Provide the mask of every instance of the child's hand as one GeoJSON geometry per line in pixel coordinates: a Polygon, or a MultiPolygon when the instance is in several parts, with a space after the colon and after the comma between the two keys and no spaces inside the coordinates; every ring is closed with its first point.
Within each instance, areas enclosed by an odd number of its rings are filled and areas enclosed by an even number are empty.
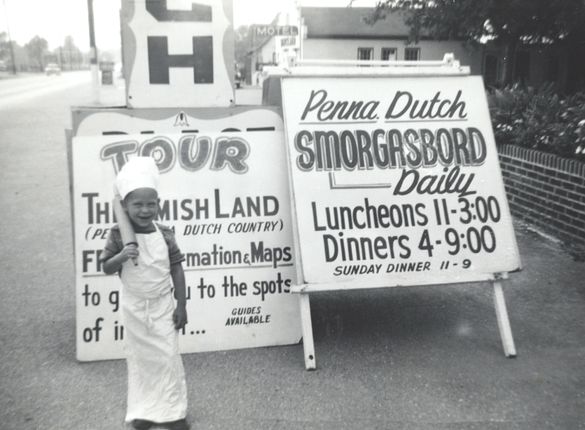
{"type": "Polygon", "coordinates": [[[183,306],[178,306],[175,310],[173,314],[173,321],[174,325],[177,330],[183,329],[187,322],[187,315],[186,308],[183,306]]]}
{"type": "Polygon", "coordinates": [[[124,246],[125,247],[121,250],[119,254],[122,262],[124,262],[130,259],[138,258],[139,252],[137,248],[137,245],[133,244],[129,244],[124,246]]]}

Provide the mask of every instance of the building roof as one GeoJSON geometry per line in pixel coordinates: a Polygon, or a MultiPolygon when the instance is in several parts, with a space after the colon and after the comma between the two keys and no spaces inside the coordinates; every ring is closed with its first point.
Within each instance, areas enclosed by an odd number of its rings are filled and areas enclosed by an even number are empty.
{"type": "Polygon", "coordinates": [[[372,12],[373,8],[363,8],[353,7],[349,8],[317,7],[302,7],[301,14],[307,29],[307,38],[342,38],[361,39],[365,38],[376,39],[406,39],[409,34],[409,29],[404,20],[404,14],[400,12],[387,12],[385,18],[378,21],[372,25],[367,24],[363,19],[372,12]]]}

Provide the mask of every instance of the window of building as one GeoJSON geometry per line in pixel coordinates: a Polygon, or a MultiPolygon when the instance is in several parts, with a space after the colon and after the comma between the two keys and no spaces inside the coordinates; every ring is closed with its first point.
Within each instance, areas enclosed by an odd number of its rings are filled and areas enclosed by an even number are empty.
{"type": "Polygon", "coordinates": [[[420,60],[420,48],[416,48],[408,47],[406,48],[405,49],[405,53],[404,57],[406,61],[416,61],[420,60]]]}
{"type": "Polygon", "coordinates": [[[396,48],[392,48],[384,47],[381,51],[381,60],[385,61],[392,60],[397,60],[397,50],[396,48]]]}
{"type": "Polygon", "coordinates": [[[360,60],[373,60],[374,49],[372,48],[358,48],[357,55],[357,59],[360,60]]]}
{"type": "Polygon", "coordinates": [[[530,78],[530,53],[527,51],[518,51],[516,54],[514,72],[514,79],[522,83],[528,83],[530,78]]]}
{"type": "Polygon", "coordinates": [[[560,59],[558,53],[550,53],[548,58],[547,73],[547,80],[550,82],[556,82],[559,77],[559,67],[560,59]]]}
{"type": "Polygon", "coordinates": [[[494,54],[490,53],[486,53],[484,57],[483,74],[485,85],[492,86],[496,85],[498,81],[499,63],[498,57],[494,54]]]}

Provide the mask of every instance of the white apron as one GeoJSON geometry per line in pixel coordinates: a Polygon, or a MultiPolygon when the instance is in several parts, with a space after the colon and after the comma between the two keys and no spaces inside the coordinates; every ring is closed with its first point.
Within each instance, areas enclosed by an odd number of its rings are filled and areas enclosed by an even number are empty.
{"type": "Polygon", "coordinates": [[[183,365],[178,346],[178,333],[175,329],[172,319],[174,304],[171,292],[170,264],[168,254],[168,247],[157,225],[155,232],[148,234],[136,234],[139,253],[136,267],[133,261],[129,260],[123,264],[121,278],[124,287],[122,291],[122,314],[125,330],[125,346],[128,371],[127,422],[138,419],[160,422],[175,421],[186,417],[187,409],[187,391],[183,365]]]}

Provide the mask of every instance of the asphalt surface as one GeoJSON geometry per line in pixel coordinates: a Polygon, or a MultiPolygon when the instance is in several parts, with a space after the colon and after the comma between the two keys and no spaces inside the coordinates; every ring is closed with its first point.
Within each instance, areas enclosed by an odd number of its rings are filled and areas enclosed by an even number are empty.
{"type": "MultiPolygon", "coordinates": [[[[498,332],[490,284],[467,284],[312,294],[311,300],[318,370],[309,372],[304,369],[302,345],[183,355],[189,387],[189,417],[194,429],[348,429],[585,429],[585,262],[574,261],[561,244],[530,230],[529,226],[514,223],[524,269],[503,283],[518,355],[515,359],[505,358],[498,332]]],[[[58,84],[35,94],[32,86],[19,90],[29,96],[4,98],[11,84],[0,79],[0,213],[2,219],[0,273],[0,429],[122,429],[125,409],[126,371],[124,360],[84,363],[75,360],[74,267],[64,129],[70,126],[69,106],[90,103],[92,96],[89,76],[75,82],[66,74],[61,76],[72,85],[58,84]]],[[[103,104],[123,102],[122,85],[102,90],[103,104]]],[[[259,90],[246,88],[238,102],[259,100],[259,90]]]]}

